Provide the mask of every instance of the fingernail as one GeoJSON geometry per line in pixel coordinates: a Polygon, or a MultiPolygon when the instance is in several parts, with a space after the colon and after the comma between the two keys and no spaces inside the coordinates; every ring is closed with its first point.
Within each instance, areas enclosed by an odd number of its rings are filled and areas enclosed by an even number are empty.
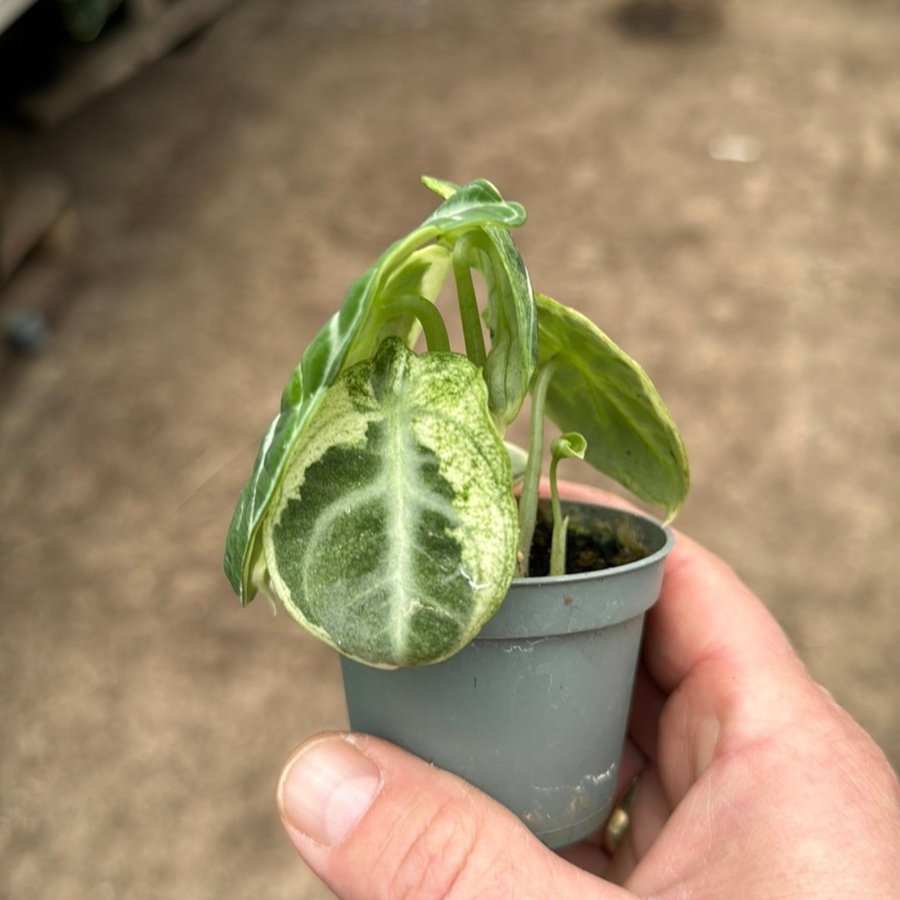
{"type": "Polygon", "coordinates": [[[376,765],[353,745],[342,738],[334,737],[320,740],[303,749],[288,763],[279,786],[278,798],[284,819],[289,826],[325,846],[334,847],[341,843],[367,811],[378,790],[381,780],[380,772],[376,765]]]}

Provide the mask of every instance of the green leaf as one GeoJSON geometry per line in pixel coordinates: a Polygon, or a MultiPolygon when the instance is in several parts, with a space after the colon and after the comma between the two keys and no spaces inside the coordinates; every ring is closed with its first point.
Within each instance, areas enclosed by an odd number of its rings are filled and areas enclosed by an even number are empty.
{"type": "Polygon", "coordinates": [[[268,429],[260,445],[251,475],[241,494],[227,533],[224,565],[226,575],[244,605],[267,583],[266,566],[259,543],[259,532],[267,510],[284,473],[286,463],[300,443],[304,431],[327,390],[346,367],[370,357],[386,336],[397,336],[411,345],[417,335],[417,323],[407,314],[391,317],[384,313],[391,300],[412,292],[434,303],[451,265],[449,247],[463,234],[490,226],[502,229],[523,224],[526,213],[519,204],[505,202],[488,182],[472,181],[443,202],[418,228],[389,247],[369,270],[353,284],[340,309],[311,342],[283,392],[280,413],[268,429]]]}
{"type": "Polygon", "coordinates": [[[669,520],[674,516],[687,494],[689,483],[688,461],[682,440],[663,402],[643,369],[584,316],[544,295],[535,293],[538,315],[541,365],[555,357],[558,367],[547,391],[546,412],[562,431],[578,431],[584,435],[588,443],[586,459],[592,466],[616,480],[638,497],[663,508],[669,520]]]}
{"type": "Polygon", "coordinates": [[[413,354],[400,339],[386,339],[374,358],[348,369],[332,386],[308,426],[304,442],[291,462],[262,533],[271,586],[296,621],[344,654],[367,664],[388,668],[436,662],[466,646],[502,601],[511,579],[515,555],[516,515],[508,456],[488,410],[486,389],[479,370],[463,356],[451,353],[413,354]]]}
{"type": "MultiPolygon", "coordinates": [[[[484,366],[484,377],[488,387],[491,409],[501,430],[515,419],[527,393],[537,360],[537,323],[534,297],[526,268],[511,236],[505,228],[486,225],[461,237],[466,251],[466,262],[481,273],[487,287],[487,304],[484,315],[491,337],[491,348],[484,366]]],[[[422,182],[441,196],[453,198],[460,189],[453,183],[425,176],[422,182]]],[[[479,181],[485,191],[501,197],[489,182],[479,181]]]]}
{"type": "Polygon", "coordinates": [[[422,184],[443,198],[448,199],[458,192],[460,188],[458,184],[445,180],[436,178],[432,176],[424,175],[421,179],[422,184]]]}

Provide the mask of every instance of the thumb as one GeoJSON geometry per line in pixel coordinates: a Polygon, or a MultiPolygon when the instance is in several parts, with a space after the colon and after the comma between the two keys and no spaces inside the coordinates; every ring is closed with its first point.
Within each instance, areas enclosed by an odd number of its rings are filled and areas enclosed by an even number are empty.
{"type": "Polygon", "coordinates": [[[633,896],[580,870],[545,848],[514,815],[457,777],[436,768],[386,742],[365,735],[332,733],[316,736],[299,747],[286,765],[278,790],[278,802],[289,839],[312,869],[342,900],[387,898],[424,900],[428,898],[595,897],[604,900],[621,900],[633,896]]]}

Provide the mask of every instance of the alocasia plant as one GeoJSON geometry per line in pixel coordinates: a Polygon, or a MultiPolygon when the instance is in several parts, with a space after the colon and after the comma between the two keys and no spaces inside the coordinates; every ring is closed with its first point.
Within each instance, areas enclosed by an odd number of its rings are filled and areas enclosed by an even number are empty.
{"type": "MultiPolygon", "coordinates": [[[[554,447],[554,481],[556,457],[578,455],[672,517],[688,491],[688,468],[683,444],[659,396],[644,371],[586,318],[533,289],[509,230],[525,223],[524,208],[504,200],[490,182],[475,180],[462,187],[426,177],[425,184],[445,199],[418,228],[394,244],[353,284],[340,309],[309,345],[283,392],[280,412],[264,435],[251,476],[241,494],[227,537],[224,570],[244,605],[261,589],[279,598],[297,621],[348,657],[383,668],[438,662],[464,647],[501,605],[513,576],[526,574],[541,466],[544,415],[567,433],[554,447]],[[520,502],[514,498],[511,454],[502,437],[531,391],[531,437],[520,502]],[[463,352],[452,351],[437,298],[451,275],[455,285],[464,344],[463,352]],[[487,300],[481,310],[471,273],[480,274],[487,300]],[[426,350],[413,350],[424,333],[426,350]]],[[[564,526],[557,522],[558,541],[564,540],[564,526]]]]}

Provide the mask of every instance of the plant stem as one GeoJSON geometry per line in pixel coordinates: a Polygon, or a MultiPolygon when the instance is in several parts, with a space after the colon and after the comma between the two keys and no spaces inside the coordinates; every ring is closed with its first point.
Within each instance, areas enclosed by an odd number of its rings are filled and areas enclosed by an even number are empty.
{"type": "Polygon", "coordinates": [[[519,502],[519,535],[517,551],[517,573],[521,578],[528,575],[530,553],[535,529],[544,441],[544,410],[547,390],[551,379],[557,367],[557,360],[555,356],[542,366],[535,375],[531,389],[532,399],[528,456],[519,502]]]}
{"type": "Polygon", "coordinates": [[[562,516],[557,481],[557,469],[560,457],[555,455],[551,459],[549,474],[553,523],[549,575],[554,576],[560,576],[565,574],[567,530],[569,518],[562,516]]]}
{"type": "Polygon", "coordinates": [[[456,286],[466,353],[471,362],[480,368],[485,364],[486,354],[477,300],[470,267],[466,258],[466,247],[461,241],[454,246],[452,260],[453,272],[456,286]]]}
{"type": "Polygon", "coordinates": [[[390,301],[382,310],[386,318],[404,314],[410,314],[416,317],[422,326],[427,346],[429,351],[450,351],[450,343],[448,333],[442,317],[436,306],[425,298],[414,295],[406,295],[390,301]]]}
{"type": "Polygon", "coordinates": [[[582,433],[573,431],[561,434],[552,442],[550,447],[551,459],[549,475],[553,524],[550,557],[550,575],[560,576],[565,574],[566,564],[566,543],[569,518],[562,515],[558,489],[557,470],[560,459],[583,459],[588,445],[582,433]]]}

